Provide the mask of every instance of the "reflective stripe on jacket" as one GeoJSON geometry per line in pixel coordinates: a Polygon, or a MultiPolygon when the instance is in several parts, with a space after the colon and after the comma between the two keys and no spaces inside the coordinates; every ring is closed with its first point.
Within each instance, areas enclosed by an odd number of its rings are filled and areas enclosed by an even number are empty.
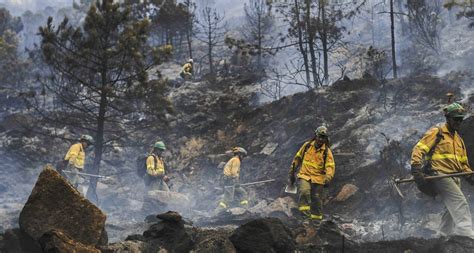
{"type": "Polygon", "coordinates": [[[463,140],[456,131],[453,136],[449,131],[446,124],[441,127],[442,137],[440,141],[436,146],[433,154],[431,158],[425,157],[435,142],[438,131],[438,127],[434,127],[428,130],[421,139],[415,146],[412,151],[411,164],[414,165],[421,166],[424,164],[424,160],[431,160],[431,166],[433,170],[446,174],[471,171],[468,161],[466,149],[463,140]]]}
{"type": "Polygon", "coordinates": [[[68,151],[64,158],[64,160],[68,160],[69,164],[79,169],[83,169],[84,168],[85,158],[85,153],[83,147],[81,143],[76,143],[71,146],[68,151]]]}
{"type": "Polygon", "coordinates": [[[224,175],[228,177],[238,178],[240,173],[240,167],[241,163],[239,157],[237,156],[235,156],[229,160],[226,164],[223,171],[224,175]]]}
{"type": "Polygon", "coordinates": [[[324,184],[326,178],[329,182],[334,177],[335,171],[335,164],[332,152],[329,147],[327,154],[325,168],[323,168],[324,164],[324,150],[327,148],[325,143],[319,148],[316,149],[315,144],[315,140],[308,142],[304,143],[295,156],[293,160],[294,167],[292,168],[297,168],[301,163],[301,168],[298,174],[298,178],[304,179],[313,183],[324,184]],[[307,149],[303,157],[303,153],[306,145],[310,145],[307,149]]]}
{"type": "Polygon", "coordinates": [[[149,174],[151,176],[157,176],[164,175],[165,173],[165,169],[163,160],[159,157],[155,155],[149,155],[146,162],[147,168],[147,174],[149,174]],[[155,161],[156,159],[156,163],[155,165],[155,161]]]}

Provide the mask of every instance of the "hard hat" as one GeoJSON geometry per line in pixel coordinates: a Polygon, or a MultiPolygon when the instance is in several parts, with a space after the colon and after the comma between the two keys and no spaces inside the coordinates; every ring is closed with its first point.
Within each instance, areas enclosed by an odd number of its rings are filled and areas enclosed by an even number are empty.
{"type": "Polygon", "coordinates": [[[159,141],[154,144],[154,148],[157,148],[162,150],[166,150],[166,149],[165,145],[163,141],[159,141]]]}
{"type": "Polygon", "coordinates": [[[78,140],[83,141],[87,143],[90,145],[92,145],[94,142],[94,140],[92,136],[88,135],[81,135],[80,139],[78,140]]]}
{"type": "Polygon", "coordinates": [[[191,57],[190,60],[189,58],[187,62],[192,63],[193,63],[193,59],[191,57]]]}
{"type": "Polygon", "coordinates": [[[233,149],[232,147],[232,152],[237,154],[241,154],[245,156],[247,156],[247,152],[244,148],[240,147],[234,147],[233,149]]]}
{"type": "Polygon", "coordinates": [[[328,134],[328,130],[327,127],[323,126],[319,126],[315,131],[315,135],[322,136],[326,136],[327,138],[328,134]]]}
{"type": "Polygon", "coordinates": [[[445,115],[446,117],[455,118],[464,118],[466,115],[466,111],[463,107],[463,106],[458,103],[452,103],[444,108],[445,115]]]}

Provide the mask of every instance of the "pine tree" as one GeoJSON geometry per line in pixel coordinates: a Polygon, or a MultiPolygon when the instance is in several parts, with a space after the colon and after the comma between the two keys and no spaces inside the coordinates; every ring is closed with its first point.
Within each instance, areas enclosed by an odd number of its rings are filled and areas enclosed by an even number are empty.
{"type": "MultiPolygon", "coordinates": [[[[74,27],[68,24],[67,17],[56,29],[52,24],[51,16],[46,25],[40,28],[41,48],[44,59],[51,71],[48,80],[44,85],[47,91],[54,96],[58,103],[62,107],[60,111],[53,107],[47,105],[41,115],[57,124],[70,126],[84,133],[90,133],[95,137],[94,158],[91,173],[99,174],[104,150],[111,141],[123,140],[132,132],[137,130],[140,114],[152,103],[155,115],[162,115],[169,108],[164,97],[164,87],[157,83],[149,82],[148,71],[154,66],[161,63],[162,58],[169,54],[169,47],[162,50],[149,47],[147,43],[150,23],[148,19],[137,20],[130,17],[130,9],[123,8],[109,0],[104,0],[91,6],[81,27],[74,27]],[[146,101],[153,102],[145,105],[146,101]],[[70,115],[66,119],[65,114],[70,115]]],[[[97,202],[96,188],[97,179],[91,179],[87,197],[93,201],[97,202]]]]}

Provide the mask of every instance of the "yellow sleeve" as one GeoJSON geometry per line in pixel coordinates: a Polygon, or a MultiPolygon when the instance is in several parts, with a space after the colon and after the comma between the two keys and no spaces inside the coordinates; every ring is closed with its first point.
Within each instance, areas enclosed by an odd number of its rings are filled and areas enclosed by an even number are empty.
{"type": "Polygon", "coordinates": [[[427,131],[422,138],[415,146],[413,149],[411,157],[411,165],[422,166],[424,162],[424,157],[429,151],[434,144],[438,131],[439,131],[437,127],[434,127],[427,131]]]}
{"type": "Polygon", "coordinates": [[[155,163],[154,159],[155,160],[153,156],[149,155],[151,156],[148,156],[146,161],[147,171],[152,170],[156,169],[155,168],[155,163]]]}
{"type": "Polygon", "coordinates": [[[70,147],[64,159],[64,160],[68,160],[68,163],[72,165],[74,165],[76,160],[78,156],[80,151],[81,151],[81,147],[78,145],[82,145],[79,143],[77,144],[75,144],[70,147]]]}
{"type": "Polygon", "coordinates": [[[329,179],[327,180],[331,180],[334,178],[335,170],[335,163],[333,155],[331,149],[328,148],[328,151],[326,161],[326,165],[325,163],[326,169],[326,177],[329,179]]]}
{"type": "Polygon", "coordinates": [[[306,148],[306,145],[309,145],[309,142],[305,142],[300,148],[296,154],[292,162],[290,169],[289,174],[293,174],[295,171],[300,165],[302,161],[303,157],[302,158],[305,146],[306,148]]]}

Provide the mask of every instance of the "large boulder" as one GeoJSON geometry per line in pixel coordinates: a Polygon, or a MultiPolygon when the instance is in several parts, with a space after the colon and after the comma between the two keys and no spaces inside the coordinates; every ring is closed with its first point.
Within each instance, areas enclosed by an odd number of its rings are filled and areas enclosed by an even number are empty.
{"type": "Polygon", "coordinates": [[[77,242],[72,239],[67,235],[60,231],[56,230],[52,230],[42,235],[43,236],[38,240],[44,252],[59,253],[67,253],[71,252],[80,253],[100,253],[101,251],[91,246],[88,246],[81,243],[77,242]]]}
{"type": "Polygon", "coordinates": [[[97,245],[106,243],[105,226],[106,215],[98,208],[86,199],[61,176],[51,165],[47,165],[40,175],[25,205],[20,214],[19,223],[21,230],[32,238],[36,240],[40,238],[47,232],[54,229],[59,230],[71,237],[75,241],[79,242],[86,245],[97,245]]]}
{"type": "Polygon", "coordinates": [[[194,243],[191,236],[187,232],[184,225],[185,223],[181,216],[175,212],[170,211],[163,214],[156,215],[161,221],[152,225],[148,230],[143,233],[144,238],[147,243],[147,247],[158,248],[162,247],[169,251],[178,253],[183,252],[189,252],[191,249],[194,243]]]}
{"type": "Polygon", "coordinates": [[[279,219],[273,218],[264,218],[262,219],[257,219],[249,222],[241,226],[234,231],[230,237],[230,239],[236,249],[240,252],[294,252],[295,248],[295,242],[292,233],[279,219]]]}

